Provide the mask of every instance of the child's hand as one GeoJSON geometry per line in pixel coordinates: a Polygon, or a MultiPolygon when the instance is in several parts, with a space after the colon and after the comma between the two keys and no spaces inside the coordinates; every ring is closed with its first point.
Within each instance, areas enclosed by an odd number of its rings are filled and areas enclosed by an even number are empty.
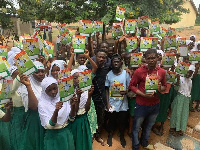
{"type": "Polygon", "coordinates": [[[159,82],[158,85],[158,91],[161,92],[161,82],[159,82]]]}
{"type": "Polygon", "coordinates": [[[82,96],[80,95],[84,92],[79,88],[77,88],[76,91],[77,96],[80,97],[82,96]]]}
{"type": "Polygon", "coordinates": [[[28,76],[27,76],[23,74],[24,75],[19,75],[20,79],[20,82],[26,86],[30,86],[31,84],[28,76]]]}
{"type": "Polygon", "coordinates": [[[122,95],[125,95],[127,92],[125,89],[124,91],[120,91],[121,96],[122,95]]]}
{"type": "Polygon", "coordinates": [[[179,81],[180,79],[180,75],[178,74],[177,73],[176,77],[179,81]]]}
{"type": "Polygon", "coordinates": [[[62,108],[63,104],[63,103],[64,102],[60,101],[56,103],[56,111],[58,111],[62,108]]]}
{"type": "Polygon", "coordinates": [[[13,101],[11,101],[5,104],[5,106],[6,110],[10,110],[13,106],[13,101]]]}
{"type": "Polygon", "coordinates": [[[2,78],[2,76],[0,76],[0,81],[2,78]]]}
{"type": "Polygon", "coordinates": [[[88,93],[88,96],[91,96],[93,93],[94,89],[94,85],[92,85],[88,93]]]}
{"type": "Polygon", "coordinates": [[[74,94],[72,98],[70,100],[70,105],[73,106],[78,102],[78,100],[75,94],[74,94]]]}
{"type": "Polygon", "coordinates": [[[37,58],[37,61],[41,62],[45,67],[46,65],[46,60],[44,56],[40,55],[39,54],[39,58],[37,58]]]}
{"type": "Polygon", "coordinates": [[[71,46],[70,53],[71,55],[75,55],[74,50],[73,46],[72,48],[71,46]]]}
{"type": "Polygon", "coordinates": [[[85,53],[84,54],[86,58],[91,57],[89,55],[89,51],[86,49],[85,48],[85,53]]]}
{"type": "Polygon", "coordinates": [[[145,93],[143,97],[148,98],[153,98],[154,97],[154,93],[156,92],[151,92],[153,93],[145,93]]]}

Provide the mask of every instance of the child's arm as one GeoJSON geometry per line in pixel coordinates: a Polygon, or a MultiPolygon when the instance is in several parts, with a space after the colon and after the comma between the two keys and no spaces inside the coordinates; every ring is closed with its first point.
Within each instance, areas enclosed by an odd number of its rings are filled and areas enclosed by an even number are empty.
{"type": "Polygon", "coordinates": [[[76,112],[75,107],[78,107],[76,106],[80,104],[77,104],[78,101],[76,96],[74,95],[72,99],[70,100],[71,108],[69,119],[70,121],[74,121],[75,119],[76,112]]]}
{"type": "Polygon", "coordinates": [[[88,97],[85,107],[85,111],[88,112],[90,108],[91,102],[91,100],[92,94],[94,90],[94,86],[92,84],[92,86],[88,92],[88,97]]]}
{"type": "Polygon", "coordinates": [[[91,55],[90,53],[91,57],[95,55],[94,52],[93,44],[93,40],[92,37],[90,41],[91,47],[91,55]]]}
{"type": "Polygon", "coordinates": [[[52,117],[51,116],[51,121],[50,119],[49,123],[51,126],[55,126],[55,125],[57,122],[58,113],[61,108],[62,108],[63,102],[60,101],[56,103],[56,107],[52,117]]]}
{"type": "Polygon", "coordinates": [[[11,101],[9,102],[5,105],[6,109],[6,112],[5,115],[0,119],[4,122],[9,122],[11,118],[11,111],[10,110],[13,106],[13,102],[11,101]]]}
{"type": "Polygon", "coordinates": [[[86,49],[84,54],[85,56],[89,61],[92,67],[92,73],[95,74],[96,74],[97,68],[98,68],[96,63],[91,59],[89,55],[89,51],[87,50],[86,49]]]}
{"type": "Polygon", "coordinates": [[[105,86],[106,93],[107,107],[108,112],[111,107],[112,107],[109,102],[109,87],[107,86],[105,86]]]}
{"type": "Polygon", "coordinates": [[[24,75],[20,75],[20,82],[26,86],[28,93],[28,107],[33,110],[37,110],[38,106],[38,101],[32,89],[30,81],[28,77],[29,76],[24,75]]]}
{"type": "Polygon", "coordinates": [[[70,51],[71,55],[71,56],[67,67],[71,69],[72,67],[72,65],[74,60],[75,52],[74,54],[74,49],[72,47],[70,51]]]}
{"type": "Polygon", "coordinates": [[[193,79],[197,74],[200,66],[199,67],[199,63],[198,63],[196,64],[195,65],[195,71],[193,75],[193,79]]]}
{"type": "Polygon", "coordinates": [[[79,88],[76,89],[77,100],[77,104],[75,106],[75,112],[77,113],[79,109],[80,100],[81,98],[81,94],[84,92],[79,88]]]}

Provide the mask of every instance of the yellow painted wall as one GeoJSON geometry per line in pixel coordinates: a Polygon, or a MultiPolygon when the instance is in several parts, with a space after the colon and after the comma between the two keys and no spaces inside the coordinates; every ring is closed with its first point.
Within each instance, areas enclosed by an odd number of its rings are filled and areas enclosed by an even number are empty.
{"type": "Polygon", "coordinates": [[[185,14],[184,12],[181,17],[183,19],[179,22],[171,25],[169,26],[175,28],[180,28],[194,26],[195,24],[196,17],[196,13],[191,3],[192,2],[186,1],[183,5],[183,7],[190,10],[190,12],[185,14]]]}

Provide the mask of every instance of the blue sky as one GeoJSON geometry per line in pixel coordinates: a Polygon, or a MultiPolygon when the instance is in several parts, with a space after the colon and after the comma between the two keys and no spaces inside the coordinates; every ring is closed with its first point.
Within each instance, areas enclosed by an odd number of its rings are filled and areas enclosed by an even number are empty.
{"type": "Polygon", "coordinates": [[[193,0],[197,8],[199,7],[200,1],[200,0],[193,0]]]}

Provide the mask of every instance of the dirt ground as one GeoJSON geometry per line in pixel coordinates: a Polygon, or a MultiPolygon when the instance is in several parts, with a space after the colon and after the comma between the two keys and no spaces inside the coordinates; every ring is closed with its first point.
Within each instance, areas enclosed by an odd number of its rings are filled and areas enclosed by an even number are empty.
{"type": "MultiPolygon", "coordinates": [[[[128,137],[127,132],[126,130],[125,135],[125,137],[127,144],[126,148],[122,148],[119,138],[117,135],[118,131],[117,130],[114,134],[113,139],[113,146],[111,147],[106,146],[108,145],[102,146],[98,143],[95,140],[93,144],[93,149],[96,150],[122,150],[124,149],[129,150],[133,149],[131,148],[132,143],[130,137],[128,137]]],[[[194,131],[195,124],[196,126],[200,121],[200,112],[190,112],[188,122],[188,129],[186,133],[187,134],[191,136],[200,140],[200,133],[194,131]]],[[[170,120],[167,119],[164,125],[164,135],[162,136],[158,136],[153,133],[151,133],[151,136],[149,141],[151,144],[155,144],[159,142],[165,145],[167,145],[166,142],[166,140],[169,134],[170,120]]],[[[196,42],[197,41],[200,41],[200,26],[196,26],[192,29],[186,29],[180,32],[177,32],[177,36],[178,35],[182,37],[186,37],[188,40],[190,35],[195,34],[197,38],[196,42]]],[[[58,34],[58,30],[55,28],[53,28],[53,41],[56,45],[56,37],[58,34]]],[[[114,42],[111,36],[111,33],[109,33],[106,39],[109,43],[113,43],[114,42]]],[[[103,131],[102,136],[103,139],[106,143],[107,138],[107,134],[108,135],[106,131],[103,131]]],[[[12,41],[9,40],[8,45],[8,51],[12,46],[12,41]]],[[[141,146],[141,150],[143,149],[141,146]]]]}

